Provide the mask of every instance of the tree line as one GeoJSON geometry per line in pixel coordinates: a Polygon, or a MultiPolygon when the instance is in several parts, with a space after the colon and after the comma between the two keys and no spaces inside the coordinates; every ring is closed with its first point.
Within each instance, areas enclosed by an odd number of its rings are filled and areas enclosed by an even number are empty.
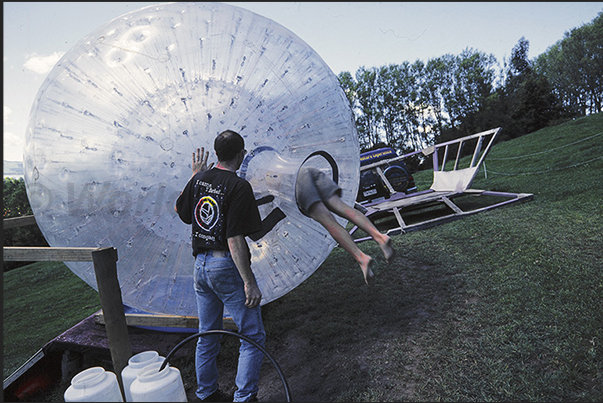
{"type": "Polygon", "coordinates": [[[494,56],[468,47],[458,55],[448,54],[424,62],[420,60],[372,68],[360,67],[353,76],[350,72],[339,73],[338,78],[353,110],[362,152],[387,144],[402,153],[418,150],[430,145],[497,127],[502,127],[501,139],[506,140],[524,135],[544,127],[589,114],[601,112],[603,91],[603,11],[589,23],[565,33],[564,37],[534,59],[528,59],[529,41],[522,36],[513,48],[509,60],[503,60],[502,68],[494,56]]]}

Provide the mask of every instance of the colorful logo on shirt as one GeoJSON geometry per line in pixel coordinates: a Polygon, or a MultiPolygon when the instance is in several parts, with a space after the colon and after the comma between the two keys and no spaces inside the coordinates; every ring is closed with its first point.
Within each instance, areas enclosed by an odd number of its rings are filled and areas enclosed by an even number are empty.
{"type": "Polygon", "coordinates": [[[218,221],[219,217],[219,208],[217,202],[213,198],[209,196],[205,196],[199,200],[195,209],[195,218],[198,225],[202,230],[209,232],[215,225],[218,221]]]}

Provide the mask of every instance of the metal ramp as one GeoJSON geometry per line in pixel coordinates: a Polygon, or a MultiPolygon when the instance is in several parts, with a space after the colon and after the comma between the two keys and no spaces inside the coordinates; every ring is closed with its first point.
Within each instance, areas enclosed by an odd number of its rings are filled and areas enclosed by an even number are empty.
{"type": "MultiPolygon", "coordinates": [[[[469,189],[480,167],[502,129],[496,128],[447,142],[442,143],[392,159],[361,167],[361,170],[374,169],[378,172],[390,192],[390,198],[363,203],[356,203],[355,207],[366,215],[382,231],[392,236],[416,230],[420,230],[509,204],[533,199],[533,194],[525,193],[512,193],[469,189]],[[381,166],[389,162],[409,157],[420,153],[432,157],[433,167],[433,182],[428,190],[407,194],[400,192],[395,192],[382,171],[381,166]],[[468,150],[471,158],[464,158],[463,150],[468,150]],[[454,160],[448,160],[451,155],[455,155],[454,160]]],[[[367,236],[356,237],[357,225],[349,231],[356,243],[371,239],[367,236]]]]}

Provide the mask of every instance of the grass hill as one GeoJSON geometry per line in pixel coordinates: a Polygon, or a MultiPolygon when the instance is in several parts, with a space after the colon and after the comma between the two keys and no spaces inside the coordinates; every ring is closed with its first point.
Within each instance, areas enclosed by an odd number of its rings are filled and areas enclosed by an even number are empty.
{"type": "MultiPolygon", "coordinates": [[[[603,114],[596,114],[495,145],[471,188],[535,194],[532,201],[503,207],[429,229],[393,237],[399,255],[390,266],[385,263],[376,244],[364,241],[360,248],[376,258],[376,286],[367,287],[354,260],[337,247],[314,275],[288,294],[262,307],[267,333],[266,345],[285,373],[295,401],[603,401],[603,202],[603,114]]],[[[45,343],[96,308],[94,295],[81,290],[81,283],[69,281],[75,292],[62,287],[71,274],[64,266],[47,269],[37,264],[4,273],[4,377],[45,343]],[[44,301],[58,303],[69,296],[69,303],[52,311],[32,309],[44,301]],[[54,323],[50,328],[41,328],[46,321],[54,323]],[[58,274],[67,278],[52,281],[58,274]],[[27,314],[16,314],[27,307],[27,314]]],[[[231,387],[236,367],[237,343],[225,340],[219,362],[222,387],[231,387]]],[[[281,382],[268,362],[262,371],[260,401],[283,401],[281,382]]],[[[194,388],[194,370],[191,362],[177,363],[190,388],[194,388]]],[[[415,174],[417,181],[429,182],[429,172],[415,174]]]]}

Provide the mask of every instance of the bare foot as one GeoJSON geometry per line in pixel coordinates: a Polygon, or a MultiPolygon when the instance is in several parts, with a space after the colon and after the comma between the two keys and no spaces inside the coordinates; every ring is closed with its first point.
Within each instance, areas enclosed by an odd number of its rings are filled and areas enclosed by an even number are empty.
{"type": "Polygon", "coordinates": [[[372,286],[374,283],[374,274],[371,269],[373,265],[373,259],[369,256],[365,263],[361,264],[360,264],[365,280],[365,281],[368,286],[372,286]]]}
{"type": "Polygon", "coordinates": [[[392,239],[388,237],[385,243],[381,244],[380,245],[381,248],[384,254],[386,260],[389,265],[392,262],[396,255],[396,251],[393,248],[392,243],[392,239]]]}

